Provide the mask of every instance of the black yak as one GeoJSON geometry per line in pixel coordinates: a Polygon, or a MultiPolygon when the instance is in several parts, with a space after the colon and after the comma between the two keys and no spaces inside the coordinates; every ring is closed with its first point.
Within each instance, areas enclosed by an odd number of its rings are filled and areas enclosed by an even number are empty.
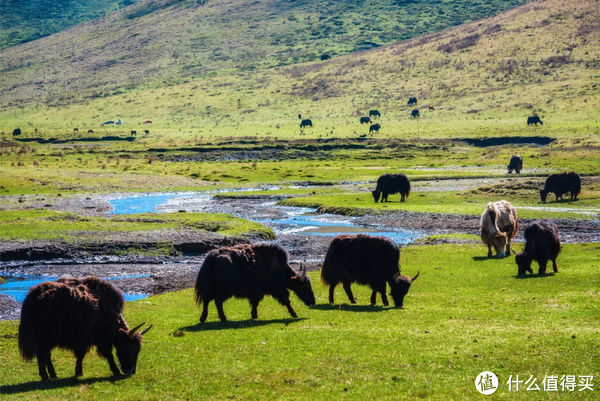
{"type": "Polygon", "coordinates": [[[420,113],[418,109],[413,109],[411,113],[411,117],[414,118],[420,117],[420,113]]]}
{"type": "Polygon", "coordinates": [[[492,257],[492,246],[495,248],[498,259],[510,255],[511,240],[517,235],[518,229],[518,222],[516,210],[509,202],[502,200],[497,202],[490,202],[486,205],[486,209],[482,214],[480,220],[480,235],[482,240],[488,247],[488,257],[492,257]]]}
{"type": "Polygon", "coordinates": [[[367,123],[371,123],[371,118],[368,116],[362,116],[364,117],[360,117],[360,123],[363,124],[367,123]]]}
{"type": "Polygon", "coordinates": [[[388,195],[399,193],[401,194],[401,202],[404,202],[410,193],[410,182],[407,176],[403,173],[396,174],[384,174],[379,177],[377,181],[376,189],[371,192],[376,204],[381,196],[381,202],[388,202],[388,195]]]}
{"type": "Polygon", "coordinates": [[[511,174],[513,170],[517,173],[515,174],[520,174],[520,173],[523,168],[523,161],[521,156],[517,154],[511,156],[509,163],[507,166],[508,172],[508,174],[511,174]]]}
{"type": "Polygon", "coordinates": [[[531,116],[527,118],[527,125],[536,125],[536,127],[538,123],[541,125],[543,125],[543,123],[539,116],[535,115],[536,116],[531,116]]]}
{"type": "Polygon", "coordinates": [[[532,275],[531,262],[535,259],[539,265],[538,274],[542,275],[545,274],[546,266],[548,260],[552,260],[554,273],[558,272],[558,268],[556,263],[556,259],[561,250],[560,240],[557,227],[552,221],[546,220],[539,220],[534,222],[525,229],[524,236],[526,241],[524,250],[516,255],[516,262],[518,266],[518,275],[524,275],[528,270],[532,275]]]}
{"type": "Polygon", "coordinates": [[[379,123],[375,123],[377,124],[372,124],[369,129],[369,133],[372,133],[374,131],[378,132],[380,130],[381,126],[379,123]]]}
{"type": "Polygon", "coordinates": [[[309,119],[303,119],[300,124],[300,128],[309,127],[313,127],[312,121],[309,119]]]}
{"type": "Polygon", "coordinates": [[[257,319],[257,308],[259,303],[265,295],[270,295],[287,308],[292,317],[298,317],[290,302],[288,289],[292,290],[306,305],[313,305],[315,301],[310,280],[304,271],[298,274],[293,271],[289,265],[287,252],[280,245],[268,244],[241,245],[220,248],[209,252],[198,273],[195,288],[195,299],[198,304],[204,304],[199,322],[206,322],[209,302],[214,299],[221,322],[227,320],[223,310],[223,302],[233,296],[248,299],[251,305],[251,319],[257,319]]]}
{"type": "Polygon", "coordinates": [[[14,136],[18,136],[21,135],[22,132],[20,128],[15,128],[13,131],[12,135],[14,136]]]}
{"type": "Polygon", "coordinates": [[[326,254],[321,273],[321,277],[324,284],[329,286],[329,303],[334,304],[334,291],[338,283],[342,283],[349,300],[353,304],[357,303],[351,289],[351,284],[355,282],[367,285],[372,289],[371,304],[375,306],[377,291],[381,294],[382,301],[385,306],[389,305],[386,293],[386,283],[389,283],[391,290],[390,294],[396,307],[402,307],[404,298],[408,292],[411,284],[419,274],[411,279],[407,276],[401,275],[399,267],[400,252],[398,246],[391,240],[385,237],[379,237],[360,234],[356,235],[339,235],[332,240],[326,254]]]}
{"type": "Polygon", "coordinates": [[[417,103],[417,98],[415,97],[410,97],[407,103],[407,105],[416,105],[417,103]]]}
{"type": "Polygon", "coordinates": [[[540,190],[540,197],[542,202],[546,202],[547,195],[550,193],[554,193],[557,201],[562,198],[564,194],[570,193],[570,199],[575,201],[581,190],[581,183],[580,176],[574,172],[564,172],[566,173],[553,174],[548,177],[545,183],[544,189],[540,190]]]}
{"type": "Polygon", "coordinates": [[[370,110],[369,112],[369,116],[372,117],[381,117],[381,115],[379,111],[380,110],[370,110]]]}
{"type": "Polygon", "coordinates": [[[18,338],[20,353],[25,360],[31,360],[36,356],[40,376],[43,381],[57,377],[51,360],[51,350],[57,346],[74,352],[76,358],[75,375],[80,377],[83,373],[82,361],[92,346],[96,346],[99,355],[106,359],[113,374],[118,377],[121,373],[114,360],[112,350],[114,346],[123,373],[132,374],[136,372],[137,359],[142,343],[142,337],[152,326],[141,332],[136,332],[142,325],[129,329],[122,315],[124,300],[120,291],[112,284],[94,277],[87,277],[83,279],[71,279],[63,278],[53,282],[44,282],[31,288],[23,303],[18,338]]]}

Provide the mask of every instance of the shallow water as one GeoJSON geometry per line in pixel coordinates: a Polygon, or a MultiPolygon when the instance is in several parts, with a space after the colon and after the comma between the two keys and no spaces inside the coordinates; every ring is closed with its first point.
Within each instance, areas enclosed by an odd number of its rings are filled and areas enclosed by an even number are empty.
{"type": "MultiPolygon", "coordinates": [[[[58,279],[60,277],[54,276],[31,275],[13,274],[7,273],[9,274],[3,274],[3,278],[7,280],[4,284],[0,284],[0,294],[8,295],[19,302],[23,302],[30,288],[31,287],[46,281],[53,281],[58,279]]],[[[146,298],[149,294],[141,293],[125,293],[123,294],[125,301],[134,301],[146,298]]],[[[106,277],[102,277],[103,280],[128,279],[146,277],[151,276],[147,274],[145,275],[123,275],[106,277]]]]}

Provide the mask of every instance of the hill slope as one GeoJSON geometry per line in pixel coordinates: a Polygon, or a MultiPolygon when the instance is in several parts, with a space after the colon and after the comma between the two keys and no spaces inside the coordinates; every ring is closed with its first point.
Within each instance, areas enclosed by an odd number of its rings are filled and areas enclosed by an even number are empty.
{"type": "Polygon", "coordinates": [[[142,85],[157,87],[211,74],[237,70],[253,71],[257,69],[317,60],[324,54],[333,55],[366,49],[433,32],[471,20],[491,15],[521,4],[527,0],[447,0],[436,2],[428,0],[327,0],[264,0],[143,0],[134,5],[52,36],[4,50],[0,54],[0,96],[3,104],[21,105],[30,101],[57,103],[67,99],[103,96],[142,85]]]}
{"type": "Polygon", "coordinates": [[[354,135],[365,132],[367,128],[357,124],[358,118],[370,108],[378,108],[383,112],[381,133],[388,135],[466,135],[523,134],[525,116],[537,111],[546,121],[542,132],[546,135],[592,135],[600,129],[597,112],[600,107],[600,40],[598,0],[586,0],[574,3],[568,0],[548,0],[528,4],[494,17],[423,37],[376,49],[340,57],[330,60],[255,72],[243,71],[194,80],[188,83],[157,89],[140,90],[69,106],[28,108],[23,111],[0,114],[0,128],[7,130],[19,123],[50,130],[73,126],[97,128],[101,120],[119,117],[126,121],[125,130],[150,117],[162,132],[190,132],[214,135],[249,135],[294,136],[299,134],[297,113],[313,118],[315,129],[307,131],[311,136],[354,135]],[[409,119],[411,108],[405,105],[409,96],[417,96],[421,104],[436,106],[435,112],[422,107],[420,120],[409,119]]]}
{"type": "Polygon", "coordinates": [[[37,39],[63,30],[80,23],[94,19],[116,9],[124,7],[139,0],[29,0],[25,1],[19,0],[1,0],[0,5],[0,49],[37,39]]]}

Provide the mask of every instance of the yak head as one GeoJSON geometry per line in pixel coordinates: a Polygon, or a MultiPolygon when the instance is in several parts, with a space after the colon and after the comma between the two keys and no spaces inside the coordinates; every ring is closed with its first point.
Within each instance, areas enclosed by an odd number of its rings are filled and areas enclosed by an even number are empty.
{"type": "Polygon", "coordinates": [[[540,190],[540,197],[541,201],[545,203],[546,201],[546,197],[547,199],[548,192],[544,190],[540,190]]]}
{"type": "Polygon", "coordinates": [[[133,375],[136,371],[137,361],[138,355],[141,349],[142,341],[142,336],[152,328],[152,325],[141,332],[136,331],[146,323],[143,323],[130,330],[123,328],[119,329],[116,340],[115,346],[117,355],[122,372],[127,375],[133,375]]]}
{"type": "Polygon", "coordinates": [[[376,190],[371,191],[372,193],[372,195],[375,201],[376,204],[379,200],[381,192],[376,189],[376,190]]]}
{"type": "Polygon", "coordinates": [[[306,270],[303,264],[301,263],[300,272],[289,279],[288,288],[292,290],[307,306],[315,305],[315,297],[312,288],[311,282],[309,278],[306,273],[306,270]]]}
{"type": "Polygon", "coordinates": [[[419,271],[412,279],[410,277],[402,275],[398,273],[395,275],[390,283],[391,290],[390,294],[393,300],[396,307],[403,307],[403,301],[405,296],[408,292],[413,281],[416,280],[419,275],[419,271]]]}
{"type": "Polygon", "coordinates": [[[517,254],[516,253],[515,260],[516,261],[518,268],[518,275],[525,275],[528,270],[530,273],[534,273],[533,272],[531,268],[531,260],[525,252],[521,252],[517,254]]]}

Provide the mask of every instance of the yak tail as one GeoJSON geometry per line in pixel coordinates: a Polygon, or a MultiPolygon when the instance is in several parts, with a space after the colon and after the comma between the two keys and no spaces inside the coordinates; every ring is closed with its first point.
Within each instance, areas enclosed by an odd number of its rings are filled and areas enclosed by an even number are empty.
{"type": "Polygon", "coordinates": [[[31,360],[36,356],[37,350],[36,346],[38,341],[35,335],[34,314],[32,303],[35,301],[31,298],[27,297],[24,302],[22,307],[21,318],[18,331],[18,345],[22,358],[27,361],[31,360]]]}
{"type": "Polygon", "coordinates": [[[487,209],[490,220],[488,223],[488,227],[490,226],[494,228],[495,234],[497,237],[506,236],[506,234],[500,231],[497,225],[498,215],[498,213],[494,204],[490,202],[490,203],[487,204],[486,209],[487,209]]]}

